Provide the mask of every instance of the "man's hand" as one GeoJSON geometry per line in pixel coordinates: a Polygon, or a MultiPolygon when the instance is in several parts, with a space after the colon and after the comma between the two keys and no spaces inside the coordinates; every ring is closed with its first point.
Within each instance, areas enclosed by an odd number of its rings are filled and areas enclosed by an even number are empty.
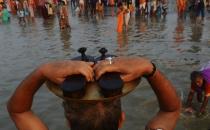
{"type": "Polygon", "coordinates": [[[144,74],[148,74],[152,72],[153,68],[153,67],[150,61],[146,59],[137,57],[127,58],[129,57],[117,57],[112,59],[112,64],[109,64],[109,61],[105,60],[101,61],[94,66],[95,76],[97,80],[101,75],[102,75],[107,72],[119,72],[121,73],[121,77],[125,82],[133,80],[144,75],[144,74]]]}
{"type": "Polygon", "coordinates": [[[69,61],[65,60],[67,61],[59,61],[47,63],[40,66],[39,69],[45,78],[50,80],[55,83],[60,84],[64,81],[67,76],[75,74],[81,74],[85,76],[87,81],[93,81],[94,77],[93,69],[92,68],[93,64],[92,62],[76,61],[69,61]]]}
{"type": "Polygon", "coordinates": [[[37,91],[42,85],[46,80],[50,80],[55,83],[60,84],[63,82],[66,77],[75,74],[81,74],[85,76],[88,82],[89,81],[93,80],[93,71],[92,67],[93,63],[89,63],[81,61],[54,61],[56,62],[52,62],[44,64],[39,67],[30,74],[22,81],[13,94],[10,99],[7,106],[8,111],[16,126],[18,130],[48,130],[47,126],[32,112],[31,108],[34,96],[37,91]]]}

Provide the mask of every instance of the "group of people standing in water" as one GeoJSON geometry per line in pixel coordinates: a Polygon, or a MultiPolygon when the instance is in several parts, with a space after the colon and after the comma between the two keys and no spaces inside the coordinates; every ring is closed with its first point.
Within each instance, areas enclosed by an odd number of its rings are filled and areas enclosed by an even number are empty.
{"type": "MultiPolygon", "coordinates": [[[[131,16],[135,13],[136,16],[164,17],[167,15],[168,5],[168,0],[73,0],[69,1],[65,0],[0,0],[0,16],[2,17],[2,21],[5,23],[9,22],[10,18],[10,13],[18,16],[19,20],[19,24],[24,25],[27,23],[34,22],[35,20],[35,15],[37,14],[45,19],[49,19],[57,15],[59,21],[60,29],[70,28],[69,17],[69,13],[68,6],[70,3],[72,11],[77,12],[78,16],[89,15],[93,17],[97,16],[99,18],[104,18],[104,11],[107,7],[111,8],[112,12],[112,16],[117,15],[117,27],[116,29],[118,33],[128,30],[129,21],[131,16]],[[118,7],[116,12],[115,7],[118,7]]],[[[204,19],[205,13],[205,6],[210,11],[210,0],[176,0],[177,6],[178,17],[186,16],[186,12],[190,11],[193,16],[197,17],[201,16],[201,19],[204,19]]]]}
{"type": "MultiPolygon", "coordinates": [[[[2,19],[7,16],[8,18],[9,19],[11,14],[13,15],[17,15],[19,22],[20,25],[26,25],[26,23],[36,22],[35,21],[35,15],[38,15],[44,18],[44,19],[48,19],[53,18],[57,13],[57,15],[59,19],[60,29],[70,27],[68,15],[68,7],[67,9],[68,2],[65,0],[2,0],[0,3],[1,3],[0,10],[2,17],[2,19]],[[7,13],[7,15],[3,15],[5,14],[6,11],[7,13]]],[[[7,22],[8,24],[9,20],[7,20],[7,22]]]]}
{"type": "Polygon", "coordinates": [[[191,17],[195,17],[194,18],[199,20],[199,19],[203,20],[205,16],[205,8],[209,13],[210,9],[210,0],[177,0],[177,4],[178,16],[182,18],[185,17],[187,12],[189,12],[191,17]]]}

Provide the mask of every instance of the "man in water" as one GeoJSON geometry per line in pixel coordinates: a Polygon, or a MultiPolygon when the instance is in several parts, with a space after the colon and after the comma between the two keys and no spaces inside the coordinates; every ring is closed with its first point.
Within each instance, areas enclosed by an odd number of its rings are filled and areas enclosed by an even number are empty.
{"type": "Polygon", "coordinates": [[[210,61],[208,64],[203,67],[202,67],[200,71],[193,71],[191,74],[191,87],[190,91],[188,95],[187,104],[187,109],[186,107],[185,111],[191,113],[193,112],[192,104],[192,100],[195,92],[197,95],[197,101],[202,104],[198,112],[198,116],[203,114],[204,112],[205,114],[205,110],[208,103],[208,101],[210,94],[210,61]],[[205,92],[205,96],[203,96],[203,92],[205,92]]]}
{"type": "MultiPolygon", "coordinates": [[[[57,84],[61,84],[67,76],[75,74],[81,74],[85,76],[87,81],[90,82],[94,80],[95,77],[96,81],[102,75],[107,72],[121,72],[121,77],[124,82],[128,82],[140,77],[144,76],[151,86],[157,97],[159,104],[160,109],[153,119],[151,119],[146,126],[145,130],[172,130],[175,128],[177,120],[179,116],[181,104],[173,86],[150,60],[138,57],[128,58],[124,57],[113,58],[112,62],[105,60],[100,62],[95,65],[92,63],[80,61],[58,61],[44,64],[35,69],[31,74],[26,77],[18,87],[10,99],[7,107],[11,117],[15,123],[16,127],[20,130],[48,130],[47,126],[43,123],[39,117],[32,112],[31,108],[34,95],[46,80],[49,80],[57,84]]],[[[78,106],[77,104],[64,102],[65,114],[72,130],[116,130],[123,125],[121,124],[125,118],[124,114],[121,112],[121,108],[119,99],[117,99],[107,102],[99,102],[95,104],[81,104],[78,106]],[[80,108],[80,105],[85,106],[80,108]]]]}

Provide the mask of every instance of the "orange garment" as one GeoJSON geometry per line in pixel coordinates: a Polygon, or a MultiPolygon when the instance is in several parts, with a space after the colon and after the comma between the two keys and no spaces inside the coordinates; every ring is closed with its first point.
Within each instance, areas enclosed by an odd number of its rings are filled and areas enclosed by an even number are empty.
{"type": "Polygon", "coordinates": [[[123,31],[123,25],[124,21],[123,23],[124,19],[124,12],[121,10],[117,16],[117,32],[120,33],[123,31]]]}
{"type": "Polygon", "coordinates": [[[185,0],[177,0],[177,4],[178,8],[177,6],[179,12],[184,12],[186,7],[186,3],[185,0]]]}
{"type": "Polygon", "coordinates": [[[146,2],[146,0],[139,0],[139,3],[142,4],[146,2]]]}

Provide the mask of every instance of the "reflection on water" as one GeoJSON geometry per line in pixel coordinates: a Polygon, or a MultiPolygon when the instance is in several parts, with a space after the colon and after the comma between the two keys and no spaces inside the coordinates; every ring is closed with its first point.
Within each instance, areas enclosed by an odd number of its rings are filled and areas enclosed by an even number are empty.
{"type": "Polygon", "coordinates": [[[186,22],[182,19],[179,19],[178,17],[177,24],[177,25],[175,29],[175,33],[174,36],[175,42],[179,44],[180,43],[184,42],[185,38],[184,37],[184,33],[183,35],[184,31],[184,22],[186,22]]]}
{"type": "MultiPolygon", "coordinates": [[[[68,59],[78,54],[77,49],[83,46],[87,47],[87,54],[95,56],[99,56],[98,49],[105,46],[111,54],[120,55],[125,55],[146,56],[153,60],[162,71],[163,71],[176,87],[182,99],[185,99],[188,92],[189,82],[189,75],[192,70],[198,69],[200,65],[205,63],[209,60],[210,44],[210,40],[209,36],[210,32],[210,22],[207,15],[204,25],[196,24],[187,17],[186,19],[177,19],[176,13],[170,13],[164,18],[145,18],[132,16],[128,31],[121,34],[116,34],[116,17],[112,12],[117,10],[112,8],[105,10],[105,15],[104,19],[96,19],[85,16],[79,17],[72,11],[70,16],[71,31],[67,30],[60,31],[57,18],[45,21],[41,18],[37,18],[35,23],[20,27],[17,18],[12,16],[12,22],[7,25],[0,24],[0,79],[0,115],[1,119],[0,124],[0,129],[5,130],[10,130],[15,128],[8,116],[5,105],[9,97],[15,88],[22,79],[37,66],[42,63],[47,61],[61,59],[68,59]]],[[[137,130],[142,130],[147,122],[158,110],[156,98],[148,83],[143,81],[134,92],[123,98],[123,108],[126,113],[127,119],[122,130],[130,129],[137,130]]],[[[63,114],[63,110],[61,106],[61,100],[52,94],[43,86],[43,87],[36,96],[33,108],[36,113],[48,124],[51,130],[56,130],[58,129],[67,130],[63,114]]],[[[176,130],[205,130],[209,129],[210,115],[204,119],[190,118],[181,118],[177,126],[176,130]]]]}
{"type": "Polygon", "coordinates": [[[202,50],[201,49],[199,46],[192,46],[190,47],[192,48],[187,51],[193,53],[197,53],[202,50]]]}
{"type": "Polygon", "coordinates": [[[128,34],[126,33],[121,33],[117,34],[117,42],[119,46],[119,48],[121,48],[127,46],[128,42],[128,34]]]}
{"type": "Polygon", "coordinates": [[[196,25],[192,26],[192,33],[191,37],[192,39],[191,40],[196,42],[200,42],[202,37],[203,29],[203,25],[195,24],[196,25]]]}
{"type": "Polygon", "coordinates": [[[60,40],[62,41],[63,45],[63,49],[65,52],[69,52],[70,50],[70,42],[71,34],[69,30],[62,30],[60,33],[60,40]]]}

